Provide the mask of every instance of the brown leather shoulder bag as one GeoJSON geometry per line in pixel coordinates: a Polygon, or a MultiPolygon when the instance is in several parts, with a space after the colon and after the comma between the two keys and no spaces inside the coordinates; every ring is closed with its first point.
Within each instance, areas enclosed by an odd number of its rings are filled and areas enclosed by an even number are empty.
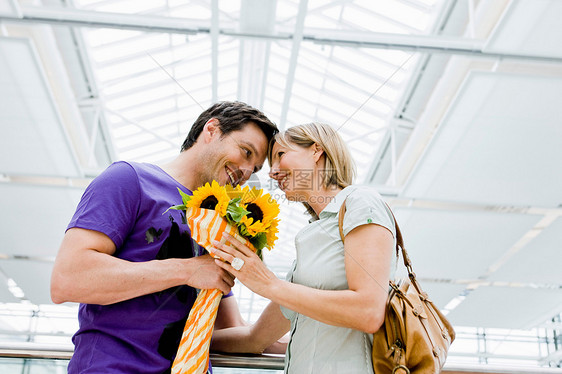
{"type": "MultiPolygon", "coordinates": [[[[412,268],[412,264],[404,247],[402,235],[393,214],[396,227],[397,245],[396,250],[397,256],[401,249],[404,264],[408,272],[408,278],[389,282],[389,292],[386,304],[385,319],[383,325],[373,336],[372,360],[375,374],[414,374],[439,373],[444,365],[450,345],[456,336],[451,324],[429,298],[427,293],[423,292],[412,268]]],[[[343,219],[346,209],[344,200],[339,212],[339,229],[342,242],[344,241],[343,228],[343,219]]]]}

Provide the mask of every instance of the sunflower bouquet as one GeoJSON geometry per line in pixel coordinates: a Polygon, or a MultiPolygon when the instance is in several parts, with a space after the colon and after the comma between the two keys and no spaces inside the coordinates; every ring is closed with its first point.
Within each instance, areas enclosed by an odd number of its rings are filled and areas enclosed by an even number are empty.
{"type": "MultiPolygon", "coordinates": [[[[269,194],[263,194],[263,190],[254,188],[235,186],[221,186],[214,180],[211,184],[208,183],[194,191],[192,196],[188,195],[179,189],[183,204],[170,207],[169,209],[183,210],[193,238],[197,243],[207,249],[211,248],[213,239],[225,243],[222,234],[226,232],[244,243],[255,252],[262,259],[262,248],[272,249],[277,238],[279,205],[269,194]]],[[[176,357],[172,366],[172,374],[194,373],[201,374],[207,371],[209,356],[209,348],[215,319],[222,294],[218,289],[201,291],[192,307],[185,326],[176,357]]]]}

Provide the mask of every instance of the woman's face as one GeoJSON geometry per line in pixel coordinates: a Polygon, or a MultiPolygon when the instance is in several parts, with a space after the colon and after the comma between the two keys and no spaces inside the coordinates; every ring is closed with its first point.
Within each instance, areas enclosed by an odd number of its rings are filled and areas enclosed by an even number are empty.
{"type": "Polygon", "coordinates": [[[272,148],[271,159],[271,168],[269,174],[271,178],[277,181],[279,187],[286,195],[289,200],[302,201],[312,193],[315,187],[313,183],[316,178],[316,170],[315,147],[311,146],[306,148],[290,143],[290,147],[281,145],[277,141],[272,148]]]}

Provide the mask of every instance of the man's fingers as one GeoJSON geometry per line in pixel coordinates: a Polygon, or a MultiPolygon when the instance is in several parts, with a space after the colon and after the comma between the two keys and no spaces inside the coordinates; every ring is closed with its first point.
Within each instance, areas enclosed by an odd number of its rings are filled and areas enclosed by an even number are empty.
{"type": "MultiPolygon", "coordinates": [[[[232,267],[229,262],[225,262],[218,259],[215,259],[215,263],[220,267],[231,274],[234,274],[237,270],[233,268],[232,267]]],[[[235,275],[232,276],[235,277],[235,275]]]]}
{"type": "Polygon", "coordinates": [[[234,280],[234,279],[228,272],[225,278],[225,282],[230,286],[228,287],[233,287],[235,283],[234,280]]]}
{"type": "Polygon", "coordinates": [[[229,293],[231,289],[231,287],[230,287],[226,284],[224,284],[223,287],[219,288],[221,292],[225,295],[229,293]]]}

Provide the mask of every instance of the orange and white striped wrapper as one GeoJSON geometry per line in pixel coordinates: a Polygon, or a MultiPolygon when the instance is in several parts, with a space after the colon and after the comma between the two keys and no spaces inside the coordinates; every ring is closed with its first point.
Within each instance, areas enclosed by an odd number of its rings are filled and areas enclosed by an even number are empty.
{"type": "MultiPolygon", "coordinates": [[[[172,366],[171,374],[206,374],[209,364],[209,347],[219,304],[223,294],[217,289],[203,289],[199,294],[189,314],[175,359],[172,366]]],[[[231,225],[214,210],[195,208],[187,208],[186,213],[186,218],[191,231],[192,238],[200,245],[207,249],[211,247],[212,240],[224,242],[222,235],[225,231],[253,249],[253,247],[248,240],[239,235],[237,228],[231,225]]]]}

